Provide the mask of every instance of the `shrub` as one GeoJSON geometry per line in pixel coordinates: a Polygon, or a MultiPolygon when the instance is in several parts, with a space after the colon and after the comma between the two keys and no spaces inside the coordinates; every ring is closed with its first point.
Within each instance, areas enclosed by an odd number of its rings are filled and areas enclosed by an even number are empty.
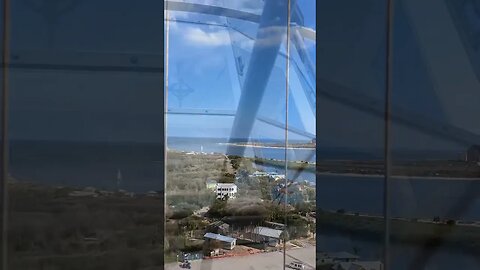
{"type": "Polygon", "coordinates": [[[186,209],[180,209],[178,210],[174,210],[170,218],[173,219],[182,219],[191,216],[193,213],[193,211],[186,209]]]}

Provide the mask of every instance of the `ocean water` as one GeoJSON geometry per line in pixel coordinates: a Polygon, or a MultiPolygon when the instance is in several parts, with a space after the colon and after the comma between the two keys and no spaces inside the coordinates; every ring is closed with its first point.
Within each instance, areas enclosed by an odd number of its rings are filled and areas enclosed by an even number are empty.
{"type": "Polygon", "coordinates": [[[10,145],[10,175],[18,180],[50,185],[59,186],[85,187],[90,186],[110,190],[117,190],[117,177],[119,170],[121,173],[120,188],[135,192],[144,192],[152,190],[163,190],[164,185],[163,178],[163,152],[160,144],[110,143],[91,143],[35,141],[13,141],[10,145]]]}

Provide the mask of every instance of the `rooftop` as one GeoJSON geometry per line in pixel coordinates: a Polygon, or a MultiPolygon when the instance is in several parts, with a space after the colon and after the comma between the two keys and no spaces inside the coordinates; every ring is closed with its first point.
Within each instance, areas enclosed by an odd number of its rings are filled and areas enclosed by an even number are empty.
{"type": "Polygon", "coordinates": [[[204,236],[204,238],[207,238],[217,240],[222,242],[226,242],[231,243],[235,241],[235,238],[230,237],[218,234],[212,233],[206,233],[204,236]]]}
{"type": "Polygon", "coordinates": [[[236,187],[236,184],[232,183],[219,183],[218,182],[217,187],[236,187]]]}
{"type": "Polygon", "coordinates": [[[280,238],[281,235],[283,231],[269,228],[268,227],[258,226],[259,227],[255,227],[254,232],[255,233],[259,235],[275,238],[280,238]]]}
{"type": "Polygon", "coordinates": [[[274,228],[284,228],[285,226],[285,224],[281,223],[273,222],[265,221],[267,222],[263,222],[267,225],[274,226],[274,228]]]}

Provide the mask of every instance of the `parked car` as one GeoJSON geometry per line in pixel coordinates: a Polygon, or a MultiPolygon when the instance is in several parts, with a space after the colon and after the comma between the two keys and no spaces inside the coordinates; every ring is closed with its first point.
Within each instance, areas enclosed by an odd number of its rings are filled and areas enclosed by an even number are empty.
{"type": "Polygon", "coordinates": [[[287,266],[290,268],[297,270],[304,270],[305,268],[304,264],[301,262],[292,262],[287,266]]]}

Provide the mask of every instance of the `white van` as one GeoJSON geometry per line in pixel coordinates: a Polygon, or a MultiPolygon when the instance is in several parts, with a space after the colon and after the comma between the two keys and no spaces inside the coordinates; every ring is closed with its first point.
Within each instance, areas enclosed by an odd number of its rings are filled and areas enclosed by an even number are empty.
{"type": "Polygon", "coordinates": [[[291,262],[289,266],[290,268],[298,270],[304,270],[305,268],[304,264],[300,262],[291,262]]]}

